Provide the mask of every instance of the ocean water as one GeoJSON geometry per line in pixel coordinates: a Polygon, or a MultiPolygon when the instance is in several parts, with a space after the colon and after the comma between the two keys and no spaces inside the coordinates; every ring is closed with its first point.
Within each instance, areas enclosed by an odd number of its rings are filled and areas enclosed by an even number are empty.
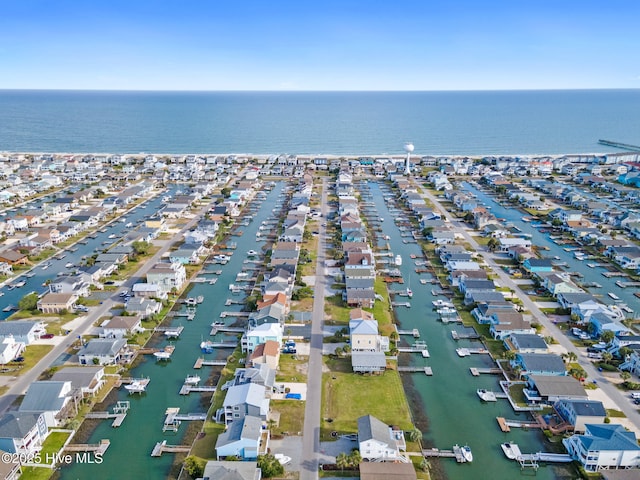
{"type": "Polygon", "coordinates": [[[614,150],[597,144],[599,138],[640,145],[640,89],[628,90],[427,92],[133,92],[0,90],[0,151],[148,153],[357,154],[401,154],[404,142],[414,142],[416,154],[545,154],[605,152],[614,150]]]}

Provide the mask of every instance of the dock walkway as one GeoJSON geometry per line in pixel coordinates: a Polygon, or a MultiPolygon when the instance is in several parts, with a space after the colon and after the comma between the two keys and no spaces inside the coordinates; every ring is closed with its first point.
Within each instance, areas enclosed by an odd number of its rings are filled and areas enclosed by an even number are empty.
{"type": "Polygon", "coordinates": [[[101,439],[100,443],[94,444],[68,444],[62,449],[67,452],[93,452],[97,455],[104,455],[104,454],[110,445],[110,440],[106,439],[101,439]]]}
{"type": "Polygon", "coordinates": [[[156,443],[152,451],[151,456],[154,457],[160,457],[164,453],[188,453],[191,449],[191,445],[168,445],[165,439],[164,441],[156,443]]]}

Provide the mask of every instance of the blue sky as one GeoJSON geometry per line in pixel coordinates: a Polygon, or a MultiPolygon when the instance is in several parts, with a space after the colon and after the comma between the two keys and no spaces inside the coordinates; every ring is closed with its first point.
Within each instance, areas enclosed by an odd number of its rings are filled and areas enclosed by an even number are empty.
{"type": "Polygon", "coordinates": [[[421,0],[259,1],[229,0],[0,0],[0,88],[155,90],[454,90],[584,88],[640,88],[640,35],[637,30],[640,2],[636,0],[504,0],[421,0]]]}

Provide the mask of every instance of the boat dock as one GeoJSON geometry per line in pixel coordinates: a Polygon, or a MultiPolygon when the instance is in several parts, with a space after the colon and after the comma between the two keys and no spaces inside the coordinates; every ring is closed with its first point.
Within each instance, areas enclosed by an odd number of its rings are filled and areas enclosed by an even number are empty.
{"type": "Polygon", "coordinates": [[[538,462],[553,463],[568,463],[573,461],[573,458],[568,454],[564,454],[544,452],[539,452],[528,454],[523,454],[517,444],[514,443],[502,444],[503,453],[504,452],[508,459],[516,461],[520,463],[521,468],[531,467],[537,470],[539,467],[538,462]],[[509,446],[505,449],[505,445],[509,446]]]}
{"type": "Polygon", "coordinates": [[[471,367],[470,370],[472,376],[479,376],[482,374],[494,374],[499,375],[503,373],[501,369],[499,368],[483,368],[471,367]]]}
{"type": "Polygon", "coordinates": [[[205,359],[201,357],[196,360],[196,361],[193,367],[195,369],[200,369],[204,366],[225,366],[227,362],[225,361],[227,360],[205,360],[205,359]]]}
{"type": "Polygon", "coordinates": [[[409,308],[411,307],[411,303],[409,302],[391,302],[391,306],[396,307],[405,307],[409,308]]]}
{"type": "Polygon", "coordinates": [[[229,327],[222,325],[217,325],[213,324],[212,327],[212,331],[211,329],[210,335],[215,335],[218,333],[244,333],[245,329],[241,327],[229,327]]]}
{"type": "Polygon", "coordinates": [[[640,282],[631,281],[625,282],[619,280],[615,282],[616,285],[621,288],[634,287],[640,287],[640,282]]]}
{"type": "Polygon", "coordinates": [[[457,444],[450,450],[443,450],[435,448],[429,449],[423,449],[421,454],[425,457],[451,458],[455,458],[457,463],[465,463],[467,461],[462,453],[461,449],[457,444]]]}
{"type": "Polygon", "coordinates": [[[480,335],[475,332],[471,333],[460,333],[456,330],[452,330],[451,333],[452,338],[457,341],[457,340],[464,339],[481,339],[480,335]]]}
{"type": "Polygon", "coordinates": [[[426,375],[428,376],[432,376],[433,374],[432,367],[422,367],[402,366],[398,366],[397,369],[398,372],[413,373],[418,372],[422,372],[426,375]]]}
{"type": "Polygon", "coordinates": [[[491,353],[487,349],[483,348],[458,348],[455,352],[459,355],[457,356],[463,357],[468,356],[472,354],[487,354],[491,353]]]}
{"type": "Polygon", "coordinates": [[[169,338],[178,338],[182,332],[183,332],[184,328],[183,326],[179,326],[177,327],[156,327],[156,329],[155,330],[159,332],[163,332],[164,335],[169,338]]]}
{"type": "Polygon", "coordinates": [[[164,441],[156,443],[152,451],[151,456],[154,457],[160,457],[164,453],[188,453],[191,449],[191,445],[168,445],[165,439],[164,441]]]}
{"type": "Polygon", "coordinates": [[[235,317],[248,318],[250,314],[250,312],[240,312],[228,311],[224,311],[220,313],[220,318],[235,317]]]}
{"type": "Polygon", "coordinates": [[[397,330],[397,333],[400,335],[411,335],[415,338],[419,338],[420,337],[420,333],[418,329],[415,329],[411,330],[397,330]]]}
{"type": "Polygon", "coordinates": [[[91,419],[114,419],[111,426],[115,428],[121,426],[125,418],[130,407],[130,401],[118,401],[116,405],[113,408],[113,413],[106,411],[102,411],[88,412],[84,418],[91,419]]]}
{"type": "Polygon", "coordinates": [[[106,451],[110,445],[110,440],[106,439],[101,439],[100,443],[94,444],[68,444],[63,447],[63,451],[70,452],[92,452],[98,455],[102,456],[106,451]]]}
{"type": "Polygon", "coordinates": [[[180,414],[180,407],[171,407],[166,409],[165,415],[166,415],[163,426],[163,432],[170,431],[176,432],[182,421],[202,421],[206,420],[207,414],[205,413],[196,413],[180,414]]]}
{"type": "MultiPolygon", "coordinates": [[[[505,419],[504,417],[495,417],[502,432],[507,433],[511,431],[511,428],[542,428],[542,425],[540,423],[533,421],[525,421],[505,419]]],[[[508,398],[505,393],[499,397],[496,393],[496,398],[508,398]]]]}
{"type": "Polygon", "coordinates": [[[615,271],[614,272],[608,271],[606,272],[601,272],[602,275],[607,278],[618,277],[628,277],[629,275],[627,273],[615,271]]]}
{"type": "Polygon", "coordinates": [[[181,388],[179,392],[180,395],[188,395],[192,392],[215,392],[217,388],[216,386],[200,386],[194,385],[184,384],[181,388]]]}

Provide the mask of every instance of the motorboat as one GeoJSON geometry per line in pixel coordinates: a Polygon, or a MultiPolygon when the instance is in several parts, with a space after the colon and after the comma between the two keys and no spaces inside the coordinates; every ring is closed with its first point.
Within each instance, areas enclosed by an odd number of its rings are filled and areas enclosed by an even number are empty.
{"type": "Polygon", "coordinates": [[[458,348],[457,347],[456,352],[459,355],[457,356],[464,357],[468,356],[471,354],[468,348],[458,348]]]}
{"type": "Polygon", "coordinates": [[[277,454],[274,454],[274,458],[283,466],[288,464],[291,462],[292,458],[283,454],[279,453],[275,453],[277,454]]]}
{"type": "Polygon", "coordinates": [[[70,268],[74,267],[74,264],[72,262],[68,262],[65,266],[65,268],[70,268]]]}
{"type": "Polygon", "coordinates": [[[200,376],[196,375],[188,375],[185,380],[184,383],[187,385],[195,385],[199,384],[201,380],[200,376]]]}
{"type": "Polygon", "coordinates": [[[131,228],[133,225],[133,223],[131,222],[128,223],[124,226],[127,228],[131,228]]]}
{"type": "Polygon", "coordinates": [[[501,443],[501,447],[505,455],[508,459],[513,460],[517,459],[520,455],[520,451],[518,445],[509,442],[501,443]]]}
{"type": "Polygon", "coordinates": [[[146,389],[147,382],[144,382],[140,380],[136,380],[131,383],[124,386],[124,387],[129,393],[130,394],[139,393],[143,393],[147,390],[146,389]]]}
{"type": "Polygon", "coordinates": [[[192,305],[192,306],[197,304],[197,299],[194,297],[188,297],[185,302],[188,305],[192,305]]]}
{"type": "Polygon", "coordinates": [[[401,266],[402,264],[402,256],[398,254],[399,255],[396,255],[394,262],[396,266],[401,266]]]}
{"type": "Polygon", "coordinates": [[[464,445],[466,446],[461,447],[461,452],[466,462],[472,462],[473,460],[473,455],[471,449],[468,445],[464,445]]]}
{"type": "Polygon", "coordinates": [[[155,355],[156,360],[167,360],[171,358],[171,353],[166,351],[157,351],[159,352],[154,352],[154,357],[155,355]]]}
{"type": "Polygon", "coordinates": [[[477,389],[477,394],[480,398],[482,400],[486,402],[493,402],[497,401],[495,393],[489,390],[483,389],[477,389]]]}
{"type": "Polygon", "coordinates": [[[407,287],[406,291],[406,295],[410,298],[412,298],[413,294],[412,290],[410,289],[412,288],[407,287]]]}
{"type": "Polygon", "coordinates": [[[209,341],[202,341],[200,345],[201,352],[207,354],[213,353],[214,351],[214,347],[213,342],[209,341]]]}
{"type": "Polygon", "coordinates": [[[439,299],[432,301],[432,305],[437,308],[454,308],[454,306],[452,302],[440,299],[439,299]]]}
{"type": "Polygon", "coordinates": [[[257,256],[258,254],[258,252],[254,250],[249,250],[247,253],[248,256],[257,256]]]}

